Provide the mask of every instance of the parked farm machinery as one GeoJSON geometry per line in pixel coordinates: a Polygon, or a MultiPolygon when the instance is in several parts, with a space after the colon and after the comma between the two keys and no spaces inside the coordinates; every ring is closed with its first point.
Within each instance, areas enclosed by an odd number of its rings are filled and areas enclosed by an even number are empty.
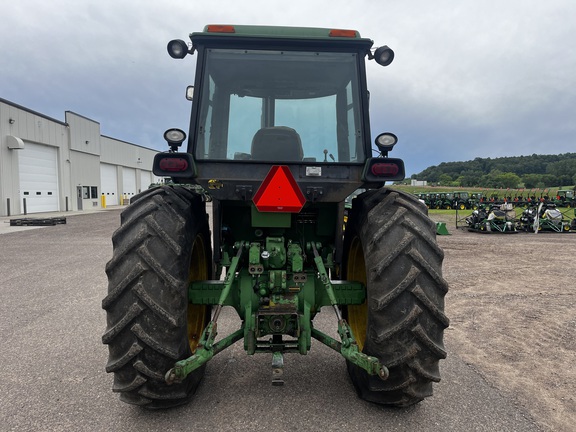
{"type": "Polygon", "coordinates": [[[429,209],[443,209],[447,210],[454,209],[459,209],[461,210],[477,208],[478,200],[472,196],[475,195],[468,192],[462,191],[456,192],[425,193],[415,194],[424,202],[429,209]]]}
{"type": "Polygon", "coordinates": [[[484,205],[473,211],[471,215],[465,218],[466,223],[469,231],[485,233],[502,233],[504,234],[517,233],[516,214],[513,208],[512,204],[501,204],[488,206],[484,205]]]}
{"type": "Polygon", "coordinates": [[[457,191],[449,191],[422,192],[415,194],[426,204],[429,209],[457,209],[461,210],[470,209],[476,209],[481,205],[498,205],[507,203],[511,203],[516,207],[524,207],[537,206],[541,203],[548,204],[554,204],[560,208],[574,208],[576,205],[576,191],[572,189],[567,189],[551,190],[547,189],[541,190],[508,190],[504,191],[498,190],[489,190],[481,192],[457,191]]]}
{"type": "Polygon", "coordinates": [[[542,231],[555,232],[561,232],[565,233],[571,231],[571,225],[574,225],[574,219],[571,224],[569,219],[565,218],[563,213],[558,210],[554,204],[549,203],[547,204],[542,203],[537,206],[531,206],[523,211],[518,223],[519,229],[528,232],[538,232],[542,231]]]}
{"type": "Polygon", "coordinates": [[[554,204],[550,203],[546,204],[542,203],[533,205],[523,210],[518,217],[513,203],[506,203],[504,204],[498,204],[482,205],[467,216],[459,217],[457,208],[456,215],[456,228],[465,228],[472,232],[491,233],[539,232],[563,233],[576,232],[576,209],[574,209],[574,218],[567,216],[567,211],[561,212],[554,204]]]}

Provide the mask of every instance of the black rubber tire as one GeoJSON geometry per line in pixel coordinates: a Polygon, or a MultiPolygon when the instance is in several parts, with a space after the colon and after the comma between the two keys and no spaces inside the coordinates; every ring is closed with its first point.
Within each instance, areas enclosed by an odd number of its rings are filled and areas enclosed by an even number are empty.
{"type": "MultiPolygon", "coordinates": [[[[107,314],[107,328],[101,340],[109,346],[109,359],[105,370],[114,374],[113,392],[119,392],[121,401],[154,409],[175,406],[188,402],[200,383],[204,373],[204,367],[195,371],[179,384],[167,385],[164,380],[165,373],[179,360],[189,357],[192,353],[188,337],[188,310],[187,287],[195,272],[210,280],[212,276],[212,260],[209,227],[204,203],[201,196],[183,187],[175,186],[163,186],[145,191],[132,199],[132,204],[124,210],[121,216],[121,226],[113,235],[113,256],[106,267],[109,283],[108,294],[101,303],[107,314]],[[201,268],[191,259],[193,252],[195,257],[200,256],[201,268]]],[[[200,327],[205,328],[211,313],[208,307],[201,307],[200,327]]]]}
{"type": "Polygon", "coordinates": [[[367,299],[362,313],[355,312],[351,307],[345,307],[343,311],[364,353],[378,358],[389,370],[391,376],[384,381],[377,377],[368,375],[365,371],[348,362],[349,374],[359,396],[365,400],[380,404],[404,407],[415,404],[432,394],[432,383],[440,381],[439,360],[447,357],[443,344],[443,331],[450,323],[444,312],[444,297],[448,290],[447,282],[443,278],[441,269],[444,253],[436,243],[436,224],[428,218],[426,207],[410,195],[385,188],[367,191],[355,199],[345,232],[343,274],[345,280],[353,276],[359,281],[365,275],[363,282],[367,284],[367,299]],[[366,322],[359,326],[354,324],[352,314],[359,316],[366,322]]]}

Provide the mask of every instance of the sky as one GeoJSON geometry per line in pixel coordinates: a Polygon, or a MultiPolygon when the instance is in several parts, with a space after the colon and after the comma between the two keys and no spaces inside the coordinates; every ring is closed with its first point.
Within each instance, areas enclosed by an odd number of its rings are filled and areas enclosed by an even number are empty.
{"type": "Polygon", "coordinates": [[[201,31],[208,23],[303,26],[354,29],[375,42],[375,46],[387,45],[395,51],[394,63],[385,68],[368,61],[367,76],[370,93],[372,136],[385,131],[394,132],[400,140],[390,156],[404,159],[408,176],[442,162],[471,160],[476,158],[576,152],[576,1],[572,0],[352,0],[293,0],[286,2],[271,0],[213,0],[207,1],[163,0],[53,0],[47,3],[36,0],[0,0],[0,97],[63,122],[65,111],[71,111],[99,122],[104,135],[159,150],[168,149],[161,135],[170,126],[188,130],[190,103],[184,98],[186,86],[193,84],[195,56],[176,61],[168,56],[165,46],[170,39],[188,39],[189,32],[201,31]]]}

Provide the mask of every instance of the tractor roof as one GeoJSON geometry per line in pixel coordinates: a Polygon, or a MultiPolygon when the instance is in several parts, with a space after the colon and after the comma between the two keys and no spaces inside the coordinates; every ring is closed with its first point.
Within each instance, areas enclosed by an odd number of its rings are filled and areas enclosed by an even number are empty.
{"type": "Polygon", "coordinates": [[[232,25],[215,25],[211,24],[204,27],[203,31],[190,34],[192,42],[204,40],[208,38],[212,39],[217,38],[242,39],[254,39],[277,40],[277,41],[286,40],[314,41],[318,43],[342,42],[355,43],[370,47],[374,41],[361,37],[359,32],[355,30],[322,28],[302,27],[272,26],[232,25]]]}

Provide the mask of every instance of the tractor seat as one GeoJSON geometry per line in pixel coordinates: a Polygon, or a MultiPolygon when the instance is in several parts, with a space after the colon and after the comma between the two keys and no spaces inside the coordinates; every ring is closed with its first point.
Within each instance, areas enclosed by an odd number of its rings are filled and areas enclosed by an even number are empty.
{"type": "Polygon", "coordinates": [[[257,131],[253,138],[251,149],[252,160],[281,161],[302,161],[303,157],[303,150],[301,140],[299,135],[294,129],[284,126],[276,126],[263,128],[257,131]]]}

